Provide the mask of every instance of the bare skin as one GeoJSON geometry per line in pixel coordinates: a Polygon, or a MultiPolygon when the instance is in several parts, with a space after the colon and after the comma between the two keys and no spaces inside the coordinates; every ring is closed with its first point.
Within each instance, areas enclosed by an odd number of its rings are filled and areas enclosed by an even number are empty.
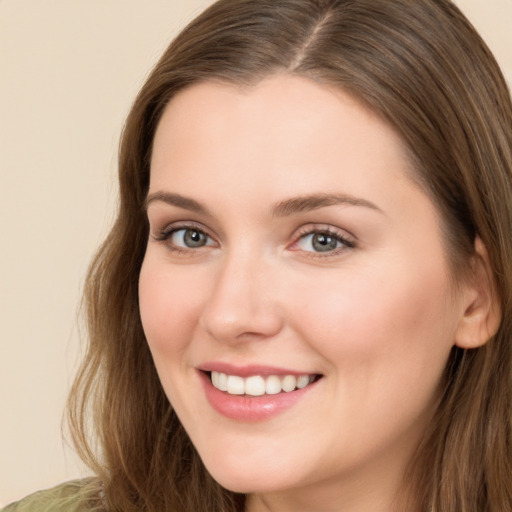
{"type": "Polygon", "coordinates": [[[155,136],[147,209],[151,232],[140,278],[141,318],[162,385],[208,470],[225,488],[249,494],[247,512],[369,512],[396,512],[394,502],[402,487],[403,471],[434,411],[442,373],[453,345],[466,343],[474,333],[466,322],[479,296],[475,286],[465,285],[454,290],[440,229],[440,220],[434,204],[411,178],[412,171],[400,138],[387,124],[348,95],[301,78],[275,75],[248,90],[212,83],[198,84],[177,95],[167,107],[155,136]],[[210,360],[233,365],[268,365],[316,376],[317,381],[295,405],[262,421],[238,421],[218,413],[206,398],[200,370],[210,360]]]}

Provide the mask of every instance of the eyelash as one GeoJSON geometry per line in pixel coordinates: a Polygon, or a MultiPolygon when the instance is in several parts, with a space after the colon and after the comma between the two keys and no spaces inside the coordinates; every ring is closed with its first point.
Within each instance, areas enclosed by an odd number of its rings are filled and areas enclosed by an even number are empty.
{"type": "MultiPolygon", "coordinates": [[[[321,226],[312,225],[301,228],[299,231],[295,241],[293,242],[292,247],[297,245],[307,237],[313,235],[325,235],[333,239],[341,245],[341,247],[323,252],[319,251],[302,251],[310,258],[326,258],[334,256],[337,256],[348,249],[352,249],[356,248],[356,243],[353,239],[341,234],[340,231],[330,226],[321,225],[321,226]]],[[[295,251],[300,249],[291,249],[295,251]]]]}
{"type": "Polygon", "coordinates": [[[175,245],[176,244],[167,243],[171,238],[174,234],[180,231],[193,231],[199,233],[203,235],[213,241],[213,239],[203,228],[196,224],[188,223],[190,224],[179,225],[175,225],[166,228],[160,231],[155,235],[153,235],[154,240],[158,242],[165,243],[170,250],[176,253],[182,253],[189,254],[197,249],[191,248],[186,248],[175,245]]]}
{"type": "MultiPolygon", "coordinates": [[[[302,251],[310,258],[326,258],[337,255],[345,250],[355,248],[356,244],[354,240],[343,235],[338,231],[329,226],[313,226],[309,225],[300,229],[295,238],[295,241],[287,247],[292,247],[297,245],[307,237],[313,235],[325,235],[333,239],[343,246],[325,252],[319,251],[302,251]]],[[[166,243],[176,232],[189,230],[197,232],[211,240],[214,240],[203,228],[195,224],[185,224],[183,225],[174,225],[164,229],[153,236],[154,240],[158,242],[165,243],[170,250],[176,253],[183,253],[188,254],[195,251],[195,248],[184,248],[174,244],[166,243]]],[[[301,249],[291,249],[290,250],[298,251],[301,249]]]]}

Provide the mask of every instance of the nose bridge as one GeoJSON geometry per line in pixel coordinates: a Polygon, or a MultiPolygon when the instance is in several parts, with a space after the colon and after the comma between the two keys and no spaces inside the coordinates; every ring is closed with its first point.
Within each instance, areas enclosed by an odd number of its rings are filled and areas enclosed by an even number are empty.
{"type": "Polygon", "coordinates": [[[266,338],[277,333],[281,327],[281,320],[276,301],[276,297],[273,293],[273,271],[272,264],[264,258],[262,254],[254,251],[247,247],[226,254],[219,264],[208,301],[204,309],[202,317],[203,328],[213,337],[222,342],[237,342],[245,339],[266,338]]]}

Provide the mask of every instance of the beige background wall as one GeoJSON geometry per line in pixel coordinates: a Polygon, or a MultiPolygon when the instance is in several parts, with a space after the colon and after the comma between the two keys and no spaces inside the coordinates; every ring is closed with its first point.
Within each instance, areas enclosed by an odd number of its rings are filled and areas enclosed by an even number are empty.
{"type": "MultiPolygon", "coordinates": [[[[176,30],[212,0],[0,0],[0,505],[30,492],[84,474],[71,450],[63,448],[60,424],[65,397],[72,377],[78,350],[76,311],[86,265],[109,225],[116,197],[116,149],[121,126],[132,99],[150,68],[176,30]]],[[[459,0],[459,4],[487,40],[512,84],[512,0],[459,0]]]]}

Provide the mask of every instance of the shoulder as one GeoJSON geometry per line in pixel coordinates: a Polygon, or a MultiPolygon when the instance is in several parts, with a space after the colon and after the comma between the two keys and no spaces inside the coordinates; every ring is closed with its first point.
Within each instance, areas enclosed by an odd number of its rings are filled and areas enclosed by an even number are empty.
{"type": "Polygon", "coordinates": [[[75,480],[64,483],[50,489],[39,491],[5,507],[0,512],[95,512],[99,512],[104,510],[101,506],[101,488],[100,483],[95,479],[89,478],[87,479],[75,480]]]}

